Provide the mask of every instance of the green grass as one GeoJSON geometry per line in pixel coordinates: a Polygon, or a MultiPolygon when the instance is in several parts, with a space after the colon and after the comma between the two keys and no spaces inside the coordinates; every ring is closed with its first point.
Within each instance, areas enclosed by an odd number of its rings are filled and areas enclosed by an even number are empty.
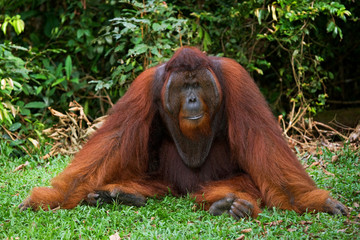
{"type": "Polygon", "coordinates": [[[331,191],[333,196],[351,208],[351,213],[349,217],[333,216],[323,213],[298,215],[291,211],[285,211],[274,209],[267,209],[256,219],[245,219],[237,221],[226,215],[215,217],[204,211],[194,209],[194,202],[187,197],[179,198],[168,196],[161,199],[149,199],[145,207],[131,207],[112,204],[95,207],[83,205],[71,210],[60,210],[53,212],[42,211],[36,212],[29,211],[21,212],[16,208],[28,194],[33,187],[49,185],[50,179],[60,172],[71,159],[67,157],[55,157],[45,161],[37,157],[11,157],[11,148],[2,142],[1,146],[0,167],[0,239],[107,239],[117,232],[121,238],[142,239],[235,239],[243,235],[248,239],[310,239],[314,238],[327,239],[360,239],[359,211],[360,195],[360,171],[359,152],[352,151],[347,147],[336,153],[340,157],[336,163],[331,162],[333,154],[324,148],[322,155],[309,157],[306,163],[311,164],[316,158],[324,164],[328,163],[326,170],[334,175],[326,175],[318,165],[307,170],[320,187],[331,191]],[[29,160],[29,164],[25,169],[13,172],[15,168],[29,160]]]}

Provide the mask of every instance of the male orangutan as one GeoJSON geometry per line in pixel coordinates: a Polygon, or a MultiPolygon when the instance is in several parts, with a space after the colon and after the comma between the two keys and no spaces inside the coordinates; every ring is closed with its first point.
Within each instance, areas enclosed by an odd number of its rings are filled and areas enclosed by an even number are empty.
{"type": "Polygon", "coordinates": [[[260,207],[266,206],[292,210],[301,213],[308,211],[322,211],[334,214],[348,214],[344,205],[330,197],[328,192],[317,188],[283,138],[276,121],[259,90],[247,72],[237,63],[231,59],[205,56],[198,48],[184,47],[178,50],[168,62],[144,71],[132,84],[128,91],[112,109],[105,123],[91,138],[64,171],[52,180],[51,187],[42,187],[34,188],[29,197],[19,206],[21,210],[29,208],[36,209],[73,208],[84,200],[90,204],[115,201],[122,204],[141,206],[145,205],[146,197],[161,196],[170,192],[178,196],[189,193],[206,209],[213,215],[228,213],[236,219],[248,216],[255,217],[261,212],[260,207]]]}

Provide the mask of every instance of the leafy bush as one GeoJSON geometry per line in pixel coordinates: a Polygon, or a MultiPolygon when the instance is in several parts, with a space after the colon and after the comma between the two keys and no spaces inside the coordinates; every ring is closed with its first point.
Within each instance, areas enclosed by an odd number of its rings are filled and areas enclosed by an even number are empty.
{"type": "MultiPolygon", "coordinates": [[[[242,1],[238,2],[228,1],[208,1],[194,9],[188,0],[181,10],[189,13],[187,17],[195,16],[200,24],[207,26],[211,39],[219,39],[219,41],[213,41],[210,48],[212,53],[222,52],[224,55],[235,59],[247,68],[260,85],[263,92],[276,111],[285,114],[289,109],[288,101],[295,101],[299,107],[308,107],[309,112],[315,113],[325,105],[328,96],[326,87],[334,78],[335,73],[329,70],[324,69],[324,62],[344,36],[339,23],[346,22],[349,18],[353,21],[357,21],[356,17],[351,17],[351,13],[341,1],[332,1],[328,0],[316,1],[300,0],[302,1],[280,0],[272,1],[242,1]],[[333,42],[327,39],[335,38],[333,42]]],[[[174,4],[180,5],[179,1],[173,1],[174,4]]]]}
{"type": "MultiPolygon", "coordinates": [[[[0,107],[0,120],[5,130],[10,129],[3,137],[10,138],[13,130],[15,138],[23,139],[30,133],[41,139],[41,132],[43,125],[33,124],[43,122],[48,125],[52,121],[46,108],[50,106],[61,111],[67,110],[69,101],[76,100],[85,106],[85,111],[92,116],[104,115],[110,104],[104,106],[104,102],[111,103],[108,90],[113,100],[118,99],[125,91],[128,85],[137,74],[149,65],[154,65],[171,54],[181,41],[182,35],[188,33],[185,19],[177,18],[175,10],[160,1],[150,2],[146,5],[138,3],[131,4],[114,2],[105,5],[99,1],[93,1],[86,6],[84,3],[67,1],[67,5],[60,4],[52,6],[41,3],[35,3],[21,14],[26,24],[27,31],[23,33],[30,41],[26,41],[9,31],[6,36],[7,40],[1,46],[1,58],[0,67],[5,70],[0,72],[1,86],[0,96],[2,103],[0,107]],[[43,29],[35,29],[34,20],[45,23],[43,29]],[[47,9],[46,13],[39,11],[39,7],[47,9]],[[98,38],[94,38],[100,29],[102,29],[98,38]],[[120,27],[121,32],[115,32],[120,27]],[[113,40],[119,38],[119,43],[113,40]],[[120,6],[119,10],[114,6],[120,6]],[[111,22],[106,21],[113,18],[111,22]],[[96,22],[100,20],[103,24],[96,22]],[[9,41],[13,39],[14,44],[9,41]]],[[[27,3],[23,2],[24,6],[16,5],[26,9],[27,3]]],[[[4,21],[11,23],[7,17],[4,21]]],[[[3,25],[5,34],[7,26],[3,25]]],[[[16,20],[22,20],[17,15],[16,20]]]]}
{"type": "Polygon", "coordinates": [[[85,113],[95,117],[105,114],[107,109],[124,93],[131,82],[144,69],[166,61],[180,45],[195,45],[206,51],[211,55],[226,56],[235,59],[247,68],[255,79],[276,113],[284,114],[290,110],[290,100],[300,108],[306,108],[309,113],[315,113],[324,107],[329,96],[351,96],[347,99],[353,99],[360,90],[355,83],[349,87],[344,83],[340,87],[334,83],[345,78],[356,79],[360,71],[349,67],[357,63],[352,54],[359,55],[360,34],[356,16],[359,4],[351,1],[329,0],[315,1],[301,0],[297,1],[279,0],[270,2],[265,0],[243,1],[201,1],[196,4],[192,0],[146,1],[73,1],[67,0],[62,2],[26,1],[17,1],[7,6],[0,16],[1,30],[5,40],[0,46],[0,78],[1,82],[0,95],[0,119],[2,126],[25,136],[30,132],[40,132],[44,124],[51,124],[50,114],[45,110],[48,106],[63,111],[67,110],[68,103],[75,100],[84,106],[85,113]],[[339,43],[347,51],[340,59],[336,56],[342,52],[338,47],[339,43]],[[342,66],[349,66],[346,71],[336,68],[340,60],[342,66]],[[351,90],[355,94],[344,94],[351,90]]]}
{"type": "Polygon", "coordinates": [[[176,16],[177,14],[176,10],[162,1],[148,1],[144,4],[139,2],[133,1],[132,8],[125,8],[120,12],[122,17],[118,17],[110,20],[110,25],[103,27],[100,33],[104,34],[96,39],[99,42],[111,42],[113,46],[106,52],[105,56],[109,56],[110,64],[114,65],[118,63],[116,67],[113,69],[110,81],[104,81],[100,80],[91,82],[96,83],[96,91],[104,88],[113,90],[111,95],[122,95],[127,84],[131,83],[136,76],[145,69],[166,60],[173,54],[173,50],[181,45],[186,41],[190,42],[191,36],[191,30],[188,26],[188,20],[184,19],[180,16],[176,16]],[[114,90],[120,90],[120,94],[113,93],[114,90]]]}

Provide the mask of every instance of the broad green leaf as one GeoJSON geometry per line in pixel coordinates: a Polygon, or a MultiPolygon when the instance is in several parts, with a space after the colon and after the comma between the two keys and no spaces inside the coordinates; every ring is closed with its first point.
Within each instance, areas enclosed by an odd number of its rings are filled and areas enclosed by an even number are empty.
{"type": "Polygon", "coordinates": [[[118,52],[123,50],[125,46],[124,44],[121,44],[115,48],[114,52],[118,52]]]}
{"type": "Polygon", "coordinates": [[[66,76],[69,81],[72,71],[72,61],[70,55],[68,55],[65,61],[65,66],[66,76]]]}
{"type": "Polygon", "coordinates": [[[80,39],[84,34],[84,30],[83,29],[79,29],[78,31],[77,29],[77,38],[80,39]]]}
{"type": "Polygon", "coordinates": [[[125,82],[127,78],[127,75],[123,75],[125,74],[121,75],[120,79],[120,83],[122,86],[125,82]]]}
{"type": "Polygon", "coordinates": [[[338,33],[338,28],[339,27],[335,26],[332,36],[335,38],[338,33]]]}
{"type": "Polygon", "coordinates": [[[5,36],[6,33],[6,30],[8,23],[6,20],[2,25],[1,28],[5,36]]]}
{"type": "Polygon", "coordinates": [[[30,115],[30,113],[31,113],[29,109],[23,108],[20,110],[20,114],[26,116],[30,115]]]}
{"type": "Polygon", "coordinates": [[[79,78],[72,78],[70,81],[70,82],[75,83],[79,83],[79,78]]]}
{"type": "Polygon", "coordinates": [[[156,47],[151,47],[151,52],[155,55],[160,58],[163,57],[161,53],[160,53],[158,48],[156,47]]]}
{"type": "Polygon", "coordinates": [[[343,37],[342,31],[339,27],[338,30],[340,39],[344,38],[343,37]]]}
{"type": "Polygon", "coordinates": [[[22,125],[20,122],[15,122],[17,123],[12,124],[9,129],[9,130],[13,132],[19,129],[22,125]]]}
{"type": "Polygon", "coordinates": [[[84,29],[84,34],[88,37],[92,36],[91,35],[91,34],[90,30],[86,29],[85,31],[84,29]]]}
{"type": "Polygon", "coordinates": [[[37,90],[35,90],[37,95],[39,95],[41,92],[43,88],[44,87],[40,86],[35,89],[37,90]]]}
{"type": "Polygon", "coordinates": [[[127,22],[122,22],[122,24],[123,24],[125,28],[127,28],[131,30],[133,30],[137,28],[137,26],[131,23],[127,22]]]}
{"type": "Polygon", "coordinates": [[[111,35],[107,35],[106,37],[105,35],[105,40],[108,44],[112,45],[113,43],[113,39],[111,35]]]}
{"type": "Polygon", "coordinates": [[[161,25],[157,23],[154,23],[152,26],[152,27],[154,31],[158,31],[161,30],[161,25]]]}
{"type": "Polygon", "coordinates": [[[204,31],[205,35],[204,33],[204,38],[203,42],[204,46],[204,50],[207,51],[208,49],[208,45],[211,45],[211,40],[209,35],[207,31],[204,31]]]}
{"type": "Polygon", "coordinates": [[[327,26],[327,30],[326,28],[327,32],[332,32],[333,31],[335,27],[335,23],[332,21],[331,20],[327,26]]]}
{"type": "Polygon", "coordinates": [[[130,71],[134,68],[133,64],[130,64],[126,66],[124,70],[125,72],[129,72],[130,71]]]}
{"type": "Polygon", "coordinates": [[[57,85],[64,81],[65,79],[65,77],[63,77],[58,79],[51,85],[52,87],[57,85]]]}
{"type": "Polygon", "coordinates": [[[254,69],[258,74],[263,75],[263,73],[262,69],[258,68],[255,67],[254,69]]]}
{"type": "Polygon", "coordinates": [[[63,63],[61,62],[57,67],[55,72],[55,76],[58,77],[62,77],[63,75],[63,71],[62,73],[63,67],[63,63]]]}
{"type": "Polygon", "coordinates": [[[6,122],[11,124],[12,122],[12,120],[6,109],[4,109],[1,105],[0,108],[0,122],[6,122]]]}
{"type": "Polygon", "coordinates": [[[70,92],[69,90],[66,94],[67,97],[73,96],[74,92],[72,89],[70,92]]]}
{"type": "Polygon", "coordinates": [[[36,102],[31,102],[25,105],[24,107],[27,108],[39,108],[39,109],[47,107],[45,106],[47,105],[43,102],[39,102],[35,101],[36,102]]]}
{"type": "Polygon", "coordinates": [[[16,19],[11,22],[11,23],[14,28],[14,29],[18,36],[21,32],[23,32],[24,31],[25,25],[24,21],[20,19],[16,19]]]}
{"type": "Polygon", "coordinates": [[[198,32],[198,36],[201,40],[203,36],[203,30],[200,26],[198,32]]]}
{"type": "Polygon", "coordinates": [[[97,53],[100,54],[103,52],[104,48],[104,46],[102,45],[97,45],[99,46],[95,46],[97,47],[95,48],[97,53]]]}
{"type": "Polygon", "coordinates": [[[132,49],[129,50],[129,54],[132,55],[136,55],[134,56],[139,55],[144,53],[148,50],[148,46],[145,44],[139,44],[137,45],[132,49]]]}
{"type": "Polygon", "coordinates": [[[293,53],[292,56],[295,57],[298,55],[299,51],[297,48],[293,53]]]}
{"type": "Polygon", "coordinates": [[[47,78],[48,77],[43,74],[31,74],[30,76],[36,79],[41,79],[46,80],[47,78]]]}

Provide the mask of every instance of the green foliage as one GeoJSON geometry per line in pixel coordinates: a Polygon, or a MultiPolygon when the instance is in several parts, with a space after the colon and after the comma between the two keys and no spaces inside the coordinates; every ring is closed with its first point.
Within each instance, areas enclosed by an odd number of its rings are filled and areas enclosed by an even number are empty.
{"type": "MultiPolygon", "coordinates": [[[[322,68],[321,63],[324,59],[318,55],[317,48],[319,47],[311,41],[311,37],[315,35],[320,26],[316,25],[320,17],[327,16],[331,23],[335,25],[335,16],[341,18],[341,20],[346,21],[345,15],[349,16],[350,12],[345,9],[344,5],[336,2],[328,1],[316,1],[311,4],[305,1],[295,2],[286,0],[282,1],[278,0],[276,5],[274,4],[267,6],[271,11],[271,17],[274,22],[269,26],[267,33],[257,35],[259,39],[264,38],[270,42],[274,42],[280,46],[280,49],[273,54],[288,55],[291,68],[291,72],[279,67],[279,75],[281,70],[284,80],[290,83],[295,80],[296,87],[296,91],[292,89],[287,89],[287,94],[294,101],[298,101],[303,105],[310,105],[310,111],[315,113],[319,106],[324,106],[326,97],[327,97],[325,83],[327,81],[329,73],[322,68]]],[[[340,28],[337,26],[330,30],[327,26],[327,31],[332,33],[334,39],[339,32],[340,39],[342,39],[342,33],[340,28]]]]}
{"type": "MultiPolygon", "coordinates": [[[[341,1],[324,0],[320,1],[306,1],[279,0],[271,2],[261,1],[245,1],[235,2],[227,1],[220,3],[213,1],[208,1],[199,8],[190,7],[190,3],[181,9],[193,12],[189,15],[196,16],[200,23],[208,26],[210,38],[220,40],[211,42],[211,52],[216,53],[222,52],[225,56],[234,58],[245,66],[259,83],[267,98],[277,111],[284,111],[280,100],[296,101],[299,107],[308,107],[309,112],[315,113],[325,106],[328,95],[326,88],[329,82],[334,79],[334,74],[323,67],[325,59],[333,50],[329,41],[321,41],[327,38],[334,38],[335,42],[341,41],[344,35],[339,23],[346,22],[352,14],[341,1]]],[[[178,4],[176,0],[173,4],[178,4]]]]}
{"type": "Polygon", "coordinates": [[[65,64],[61,63],[55,66],[51,64],[48,58],[49,54],[55,54],[63,53],[65,50],[53,49],[49,49],[43,52],[33,52],[32,49],[21,47],[6,42],[5,44],[0,44],[0,76],[1,82],[0,97],[2,103],[0,114],[0,122],[8,126],[13,123],[15,116],[19,114],[27,119],[31,121],[32,115],[37,116],[44,116],[43,110],[51,105],[55,107],[60,105],[64,108],[67,107],[69,100],[72,99],[74,92],[84,87],[84,83],[80,83],[77,72],[73,70],[72,62],[70,56],[66,57],[65,64]],[[15,53],[22,56],[21,58],[13,54],[15,53]],[[28,101],[24,102],[25,98],[28,101]]]}
{"type": "Polygon", "coordinates": [[[51,95],[45,96],[41,94],[43,88],[48,88],[47,84],[39,81],[39,79],[44,79],[50,76],[49,72],[45,69],[41,69],[34,59],[36,54],[26,48],[7,43],[0,44],[0,77],[1,81],[0,96],[0,123],[3,128],[11,131],[3,135],[4,139],[10,139],[13,133],[20,135],[28,136],[24,139],[18,139],[12,142],[13,146],[22,147],[26,145],[37,148],[40,141],[44,140],[41,131],[45,125],[39,121],[38,117],[45,115],[43,111],[51,102],[51,95]],[[14,55],[13,52],[21,52],[29,57],[20,58],[14,55]],[[32,99],[27,101],[25,99],[32,99]],[[32,137],[36,139],[35,141],[32,137]]]}
{"type": "Polygon", "coordinates": [[[4,124],[8,126],[12,124],[16,115],[21,111],[25,115],[29,115],[30,113],[28,109],[24,106],[24,102],[20,101],[16,104],[14,104],[16,100],[19,100],[18,96],[22,91],[22,85],[26,83],[29,79],[29,70],[25,66],[26,63],[20,58],[13,55],[12,50],[14,49],[22,51],[27,51],[27,49],[20,47],[8,44],[0,44],[0,77],[1,81],[0,96],[0,100],[2,104],[0,106],[0,124],[4,124]]]}
{"type": "Polygon", "coordinates": [[[110,105],[123,95],[134,78],[147,68],[167,60],[177,48],[183,45],[197,46],[211,55],[223,56],[233,58],[245,66],[255,79],[276,113],[284,114],[289,111],[290,101],[295,102],[298,107],[308,108],[309,113],[316,113],[326,105],[328,97],[341,95],[353,100],[357,94],[346,94],[351,90],[360,91],[355,83],[353,88],[334,84],[340,78],[352,78],[356,80],[360,70],[350,70],[342,71],[340,67],[357,65],[354,57],[344,61],[346,56],[359,55],[360,32],[357,27],[358,3],[337,0],[307,1],[276,0],[271,2],[262,0],[242,1],[204,1],[196,4],[191,0],[180,1],[170,0],[165,2],[160,0],[144,1],[69,1],[55,2],[26,0],[13,2],[0,2],[6,7],[0,16],[1,30],[5,40],[0,44],[0,72],[1,88],[0,121],[6,128],[10,128],[17,133],[26,133],[29,123],[41,122],[45,124],[52,123],[46,108],[50,106],[63,112],[67,110],[69,101],[75,100],[85,107],[85,113],[95,117],[105,114],[110,105]],[[332,67],[340,65],[339,69],[332,67]]]}
{"type": "Polygon", "coordinates": [[[106,53],[112,65],[118,64],[112,70],[111,80],[95,80],[90,83],[96,83],[96,91],[104,88],[109,89],[119,89],[121,96],[128,84],[141,72],[145,69],[167,60],[172,56],[174,50],[184,43],[189,44],[194,44],[202,41],[206,47],[209,43],[209,34],[205,33],[206,37],[202,37],[204,31],[199,31],[199,36],[195,39],[192,32],[196,31],[193,23],[190,29],[191,22],[178,14],[175,7],[168,5],[164,1],[155,0],[144,3],[133,1],[132,8],[124,8],[119,14],[123,17],[118,17],[110,20],[110,25],[103,27],[100,32],[103,35],[96,39],[96,42],[107,42],[113,45],[106,53]]]}
{"type": "Polygon", "coordinates": [[[18,15],[11,17],[7,15],[5,15],[4,20],[1,25],[1,30],[3,31],[4,35],[6,35],[7,27],[9,23],[14,29],[17,35],[24,31],[25,25],[24,21],[22,20],[20,15],[18,15]]]}

